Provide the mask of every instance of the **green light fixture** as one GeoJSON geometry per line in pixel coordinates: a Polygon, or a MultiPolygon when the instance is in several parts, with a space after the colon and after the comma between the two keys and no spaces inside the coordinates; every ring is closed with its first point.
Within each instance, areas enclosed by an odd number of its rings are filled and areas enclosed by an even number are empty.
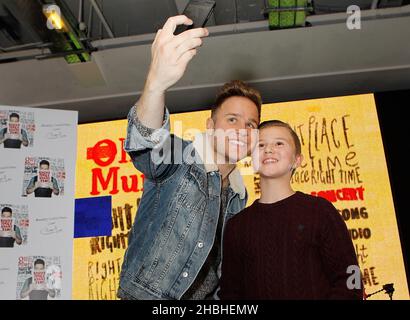
{"type": "Polygon", "coordinates": [[[300,27],[305,26],[306,17],[312,9],[311,0],[268,0],[268,6],[264,12],[268,12],[269,26],[270,29],[276,29],[289,28],[300,27]]]}
{"type": "Polygon", "coordinates": [[[90,52],[92,51],[85,35],[82,31],[78,29],[76,18],[74,17],[64,1],[58,0],[43,0],[43,12],[47,19],[47,26],[50,30],[50,38],[53,45],[50,49],[52,53],[45,58],[50,57],[60,56],[64,58],[68,64],[78,63],[91,61],[91,57],[90,52]],[[86,39],[83,41],[80,39],[86,39]]]}

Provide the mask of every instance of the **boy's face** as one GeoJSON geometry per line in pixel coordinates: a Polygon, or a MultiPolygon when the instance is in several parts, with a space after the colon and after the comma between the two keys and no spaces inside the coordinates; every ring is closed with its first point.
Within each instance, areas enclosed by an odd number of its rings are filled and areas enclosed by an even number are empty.
{"type": "Polygon", "coordinates": [[[12,214],[11,212],[5,211],[6,212],[2,212],[1,215],[2,218],[11,218],[12,214]]]}
{"type": "Polygon", "coordinates": [[[252,155],[254,168],[262,176],[269,178],[277,178],[285,176],[290,179],[293,170],[299,166],[302,160],[302,155],[296,155],[296,148],[291,134],[287,128],[273,126],[271,127],[267,127],[259,130],[259,139],[255,151],[252,155]]]}
{"type": "Polygon", "coordinates": [[[19,118],[15,117],[10,117],[9,121],[11,122],[15,122],[15,123],[19,122],[19,118]]]}
{"type": "Polygon", "coordinates": [[[250,99],[238,96],[234,96],[225,100],[216,112],[214,119],[210,118],[207,122],[207,129],[214,129],[214,149],[218,157],[221,161],[216,160],[217,164],[226,163],[235,163],[249,155],[255,146],[257,139],[257,128],[259,121],[259,116],[257,107],[250,99]]]}

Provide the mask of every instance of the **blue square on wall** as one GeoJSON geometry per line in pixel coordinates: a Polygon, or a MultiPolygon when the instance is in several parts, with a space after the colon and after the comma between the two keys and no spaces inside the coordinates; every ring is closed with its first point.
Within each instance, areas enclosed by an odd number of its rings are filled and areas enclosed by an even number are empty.
{"type": "Polygon", "coordinates": [[[112,217],[111,213],[112,207],[111,196],[104,196],[102,197],[96,197],[77,199],[75,201],[74,237],[75,238],[103,236],[111,236],[112,226],[112,217]]]}

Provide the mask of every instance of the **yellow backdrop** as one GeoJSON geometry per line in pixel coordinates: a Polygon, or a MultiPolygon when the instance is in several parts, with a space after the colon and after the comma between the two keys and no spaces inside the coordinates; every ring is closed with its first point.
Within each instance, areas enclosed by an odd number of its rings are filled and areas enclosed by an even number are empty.
{"type": "MultiPolygon", "coordinates": [[[[377,115],[373,95],[352,96],[283,103],[267,104],[262,107],[262,120],[277,119],[290,123],[300,137],[305,160],[293,177],[293,189],[328,198],[339,211],[347,225],[354,243],[364,279],[366,293],[376,292],[386,283],[394,283],[394,299],[408,299],[409,295],[395,213],[377,115]]],[[[76,198],[112,195],[112,207],[113,227],[111,236],[74,239],[73,286],[73,299],[115,299],[122,259],[127,243],[127,238],[142,192],[143,176],[137,171],[121,148],[126,132],[126,120],[79,125],[76,182],[76,198]]],[[[192,139],[196,131],[204,131],[206,118],[210,115],[209,111],[171,115],[171,131],[187,139],[192,139]]],[[[250,159],[244,159],[240,165],[249,194],[248,206],[258,197],[259,189],[258,177],[252,173],[250,159]]],[[[369,299],[389,299],[385,293],[379,293],[369,299]]]]}

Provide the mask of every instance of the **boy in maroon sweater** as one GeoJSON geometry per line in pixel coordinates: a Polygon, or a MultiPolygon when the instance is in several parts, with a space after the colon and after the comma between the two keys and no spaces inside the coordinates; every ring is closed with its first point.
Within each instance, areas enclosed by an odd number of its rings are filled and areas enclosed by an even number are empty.
{"type": "Polygon", "coordinates": [[[263,122],[259,128],[259,141],[253,156],[253,162],[255,169],[260,175],[261,198],[229,220],[224,232],[221,289],[219,295],[221,299],[350,299],[362,300],[363,295],[357,259],[351,239],[346,226],[335,207],[325,199],[293,191],[290,182],[292,174],[302,161],[301,145],[298,137],[289,125],[277,120],[263,122]],[[356,281],[351,281],[352,269],[356,271],[356,281]]]}

